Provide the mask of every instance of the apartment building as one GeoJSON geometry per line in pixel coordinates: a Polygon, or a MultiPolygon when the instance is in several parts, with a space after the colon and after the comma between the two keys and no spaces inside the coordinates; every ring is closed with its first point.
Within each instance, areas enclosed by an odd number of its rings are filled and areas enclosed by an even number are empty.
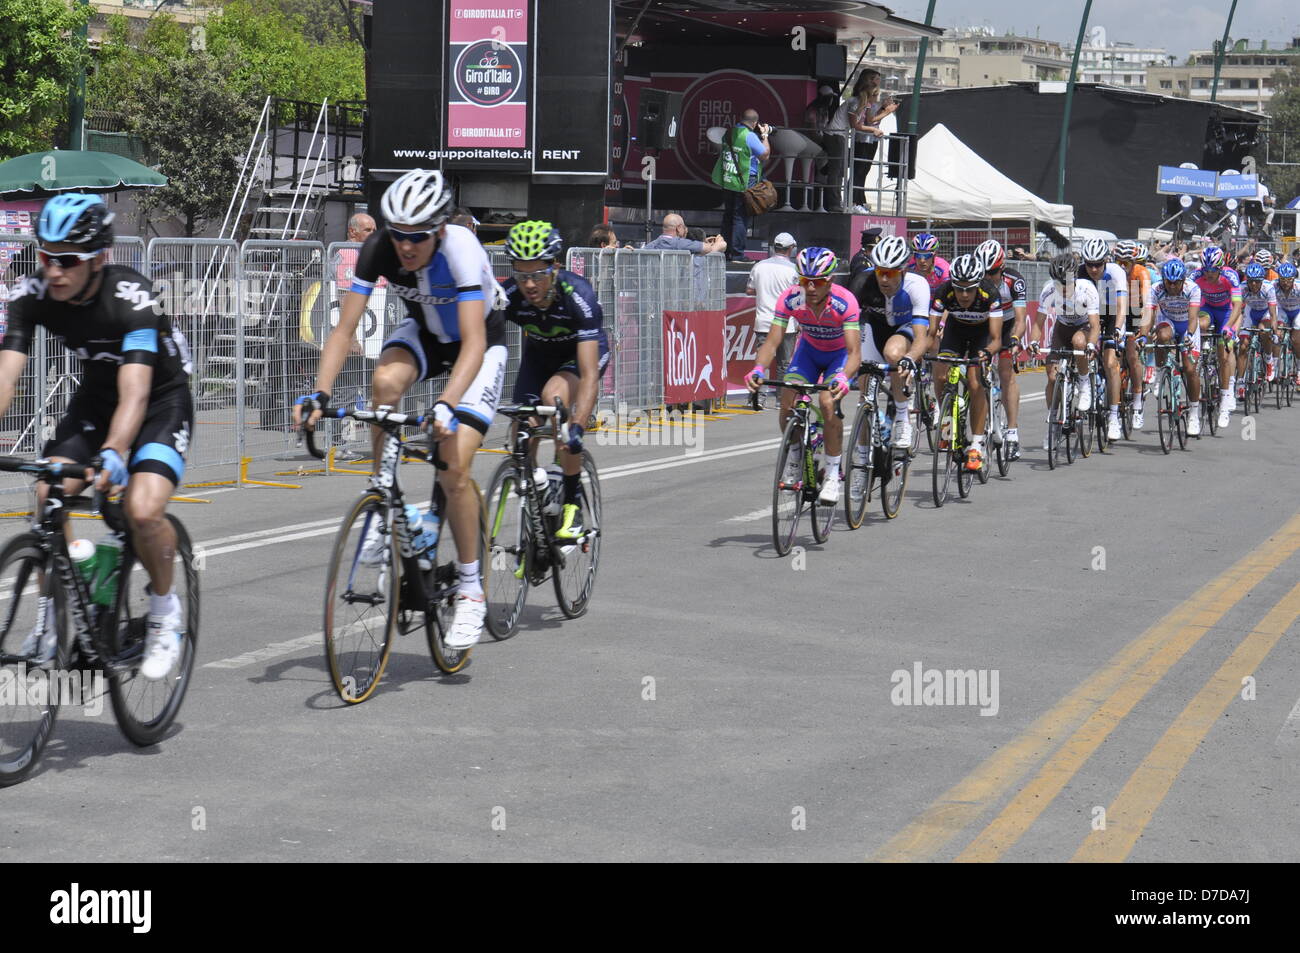
{"type": "MultiPolygon", "coordinates": [[[[999,34],[986,27],[959,31],[948,31],[943,37],[930,40],[923,69],[922,88],[927,90],[1000,84],[1018,81],[1063,80],[1068,76],[1069,60],[1060,42],[1012,34],[999,34]]],[[[867,58],[882,74],[895,76],[898,85],[909,88],[914,80],[919,41],[914,39],[885,39],[877,39],[867,58]]],[[[849,46],[849,62],[856,62],[866,38],[842,38],[849,46]]]]}
{"type": "MultiPolygon", "coordinates": [[[[1225,54],[1220,75],[1217,101],[1262,113],[1272,95],[1274,72],[1290,69],[1300,55],[1300,37],[1290,39],[1288,46],[1271,48],[1266,40],[1253,49],[1245,39],[1236,41],[1225,54]]],[[[1166,67],[1150,67],[1147,72],[1147,90],[1155,93],[1208,101],[1212,92],[1215,54],[1213,50],[1194,50],[1185,64],[1166,67]]]]}
{"type": "MultiPolygon", "coordinates": [[[[1080,51],[1077,81],[1103,84],[1143,91],[1147,91],[1147,69],[1152,66],[1171,67],[1177,59],[1162,48],[1146,48],[1122,41],[1108,42],[1106,27],[1099,25],[1091,28],[1080,51]]],[[[1072,56],[1074,48],[1067,47],[1066,56],[1072,56]]]]}

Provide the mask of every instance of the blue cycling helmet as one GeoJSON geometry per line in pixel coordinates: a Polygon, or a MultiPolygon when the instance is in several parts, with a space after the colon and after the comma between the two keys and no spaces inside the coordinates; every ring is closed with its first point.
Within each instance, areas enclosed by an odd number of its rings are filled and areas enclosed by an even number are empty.
{"type": "Polygon", "coordinates": [[[1186,277],[1187,271],[1186,265],[1180,260],[1176,258],[1172,258],[1163,263],[1161,269],[1161,276],[1164,281],[1175,282],[1181,281],[1186,277]]]}
{"type": "Polygon", "coordinates": [[[1276,269],[1279,279],[1295,279],[1300,272],[1294,264],[1290,262],[1283,262],[1277,265],[1276,269]]]}
{"type": "Polygon", "coordinates": [[[1245,275],[1248,280],[1262,280],[1266,278],[1268,269],[1262,264],[1258,262],[1252,262],[1245,267],[1245,275]]]}
{"type": "Polygon", "coordinates": [[[47,202],[42,210],[37,227],[37,237],[44,243],[69,243],[83,246],[87,251],[96,251],[108,247],[113,241],[111,224],[114,217],[100,196],[83,193],[66,193],[54,197],[47,202]]]}

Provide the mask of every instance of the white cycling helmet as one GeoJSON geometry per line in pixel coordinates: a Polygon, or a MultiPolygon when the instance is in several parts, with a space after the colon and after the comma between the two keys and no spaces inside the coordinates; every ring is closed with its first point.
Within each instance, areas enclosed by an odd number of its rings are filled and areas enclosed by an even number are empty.
{"type": "Polygon", "coordinates": [[[417,169],[404,174],[392,183],[382,196],[381,209],[384,218],[389,224],[403,226],[439,224],[447,217],[446,210],[451,198],[449,190],[445,189],[441,172],[417,169]]]}
{"type": "Polygon", "coordinates": [[[1085,241],[1082,247],[1082,258],[1085,263],[1105,263],[1110,253],[1109,245],[1104,239],[1095,238],[1085,241]]]}
{"type": "Polygon", "coordinates": [[[893,269],[903,268],[911,258],[911,254],[907,240],[899,236],[889,236],[880,240],[872,249],[870,253],[870,259],[873,265],[878,268],[893,269]]]}

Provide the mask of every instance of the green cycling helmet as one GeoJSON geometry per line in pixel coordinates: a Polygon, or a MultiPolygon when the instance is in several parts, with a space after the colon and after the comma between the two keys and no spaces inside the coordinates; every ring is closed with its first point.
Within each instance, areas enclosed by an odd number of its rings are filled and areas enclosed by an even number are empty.
{"type": "Polygon", "coordinates": [[[517,224],[510,229],[505,244],[505,253],[509,259],[517,261],[528,261],[548,259],[556,260],[562,252],[562,240],[558,231],[550,222],[541,220],[529,220],[517,224]]]}

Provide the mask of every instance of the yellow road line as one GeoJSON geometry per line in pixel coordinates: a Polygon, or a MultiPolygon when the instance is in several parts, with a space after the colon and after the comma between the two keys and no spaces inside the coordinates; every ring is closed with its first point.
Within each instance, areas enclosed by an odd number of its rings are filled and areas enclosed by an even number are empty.
{"type": "Polygon", "coordinates": [[[1280,639],[1300,616],[1300,587],[1299,583],[1274,606],[1195,696],[1134,772],[1106,813],[1106,829],[1089,835],[1071,860],[1087,862],[1119,862],[1125,859],[1193,754],[1231,702],[1240,697],[1243,678],[1254,673],[1280,639]]]}
{"type": "Polygon", "coordinates": [[[1055,750],[1062,747],[1064,738],[1094,713],[1139,667],[1190,626],[1202,634],[1265,577],[1300,548],[1300,514],[1296,515],[1275,535],[1195,593],[1140,636],[1115,654],[1110,661],[1034,722],[1014,740],[997,751],[934,802],[868,859],[883,862],[925,861],[934,856],[1055,750]]]}

